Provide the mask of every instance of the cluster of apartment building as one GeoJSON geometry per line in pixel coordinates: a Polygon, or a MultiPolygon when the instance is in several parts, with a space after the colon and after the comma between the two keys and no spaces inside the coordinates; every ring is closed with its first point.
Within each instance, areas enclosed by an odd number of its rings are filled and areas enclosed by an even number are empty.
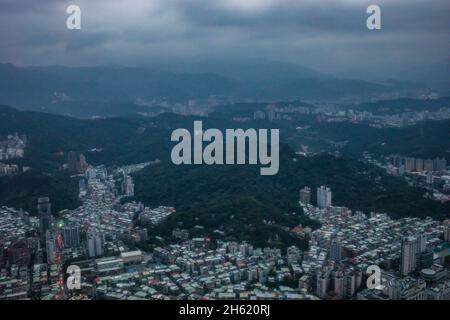
{"type": "Polygon", "coordinates": [[[8,176],[17,174],[19,171],[19,166],[15,164],[8,164],[0,163],[0,176],[8,176]]]}
{"type": "Polygon", "coordinates": [[[178,244],[155,248],[151,254],[127,267],[118,260],[112,260],[116,267],[113,271],[98,277],[95,293],[95,297],[99,299],[120,299],[129,300],[152,299],[243,299],[247,300],[262,299],[318,299],[313,295],[303,292],[296,287],[277,285],[281,282],[295,279],[288,264],[298,264],[301,257],[300,250],[294,247],[290,248],[289,260],[279,249],[266,248],[258,249],[247,243],[227,242],[220,242],[213,245],[208,238],[194,238],[178,244]]]}
{"type": "Polygon", "coordinates": [[[80,197],[83,205],[73,210],[64,210],[56,216],[52,214],[50,198],[38,198],[37,217],[31,217],[26,211],[0,207],[0,299],[40,298],[47,299],[249,299],[450,299],[450,281],[448,277],[450,262],[450,221],[437,221],[430,218],[405,218],[393,220],[385,213],[366,213],[332,205],[332,189],[320,185],[316,190],[316,205],[311,204],[311,188],[305,187],[299,191],[299,203],[305,215],[321,224],[317,229],[299,226],[291,229],[292,234],[309,241],[308,249],[303,250],[296,246],[284,248],[256,248],[248,242],[213,240],[208,237],[189,237],[188,230],[176,229],[157,246],[146,252],[138,250],[134,244],[148,240],[148,227],[158,225],[175,212],[175,208],[162,206],[152,209],[139,202],[120,203],[128,194],[119,186],[134,168],[118,169],[109,174],[105,167],[87,168],[80,181],[80,197]],[[77,265],[81,272],[81,290],[64,290],[64,264],[77,265]],[[366,288],[367,271],[372,265],[382,269],[380,285],[375,288],[366,288]]]}
{"type": "MultiPolygon", "coordinates": [[[[347,105],[324,103],[315,102],[309,105],[296,105],[292,104],[286,105],[269,104],[259,110],[254,111],[253,116],[253,120],[267,120],[271,121],[278,120],[285,120],[289,121],[294,119],[296,115],[304,116],[305,115],[311,115],[316,116],[318,121],[322,122],[333,123],[341,122],[362,123],[368,124],[369,126],[381,128],[388,127],[401,127],[414,125],[421,121],[430,120],[443,120],[450,119],[450,108],[444,107],[432,111],[428,110],[413,111],[409,110],[402,112],[398,112],[394,111],[388,114],[375,114],[374,112],[363,110],[356,110],[351,108],[347,105]]],[[[248,121],[251,118],[244,118],[248,121]]]]}
{"type": "Polygon", "coordinates": [[[387,158],[391,161],[390,162],[394,167],[398,168],[399,174],[407,172],[443,172],[447,170],[447,162],[445,158],[426,159],[410,157],[404,157],[397,155],[393,155],[387,158]]]}
{"type": "Polygon", "coordinates": [[[27,139],[25,135],[20,135],[20,137],[18,133],[7,135],[6,139],[0,140],[0,160],[6,160],[18,158],[22,158],[24,155],[24,151],[27,144],[27,139]]]}
{"type": "Polygon", "coordinates": [[[428,159],[424,160],[420,158],[404,157],[396,155],[392,155],[378,159],[374,158],[370,153],[364,152],[362,160],[385,170],[389,175],[400,176],[404,178],[408,184],[414,186],[426,189],[427,193],[423,196],[439,201],[444,202],[450,201],[450,177],[449,172],[447,169],[447,162],[445,158],[428,159]]]}
{"type": "MultiPolygon", "coordinates": [[[[6,139],[2,140],[0,138],[0,160],[8,160],[20,158],[24,157],[24,151],[27,143],[27,139],[25,135],[18,136],[18,133],[7,135],[6,139]]],[[[17,174],[19,171],[19,166],[16,164],[0,163],[0,176],[8,176],[17,174]]]]}
{"type": "MultiPolygon", "coordinates": [[[[21,288],[28,286],[26,297],[53,298],[63,298],[63,262],[90,259],[118,254],[126,251],[128,247],[125,243],[132,243],[148,240],[147,228],[134,227],[133,220],[136,211],[129,207],[120,205],[120,199],[126,195],[121,195],[116,186],[120,176],[115,172],[109,175],[103,165],[96,168],[89,168],[80,181],[80,197],[83,205],[73,210],[63,210],[56,215],[52,213],[50,198],[39,198],[37,204],[37,217],[31,217],[27,212],[6,207],[0,208],[0,272],[4,277],[0,278],[0,299],[24,298],[21,288]],[[27,270],[27,274],[34,274],[33,279],[19,279],[17,268],[27,270]],[[20,295],[11,295],[20,292],[20,295]]],[[[155,222],[164,220],[159,216],[164,214],[164,207],[156,212],[155,222]]]]}
{"type": "Polygon", "coordinates": [[[319,109],[312,112],[312,114],[319,114],[319,120],[325,122],[331,123],[340,122],[365,123],[372,127],[380,128],[391,127],[402,127],[415,125],[419,122],[427,120],[443,120],[450,119],[450,108],[443,107],[435,111],[412,111],[390,114],[376,115],[369,111],[347,109],[337,108],[337,110],[329,111],[330,110],[321,111],[319,109]]]}
{"type": "Polygon", "coordinates": [[[304,272],[302,287],[322,298],[329,299],[339,299],[356,297],[369,299],[378,296],[388,299],[450,299],[450,281],[446,275],[450,264],[449,221],[440,222],[432,219],[406,218],[394,220],[384,213],[371,213],[367,215],[359,211],[353,211],[345,207],[330,206],[322,208],[303,201],[308,199],[301,198],[300,202],[306,215],[312,219],[321,222],[321,227],[310,232],[309,250],[305,251],[301,266],[304,272]],[[365,287],[364,281],[367,277],[366,270],[371,266],[376,266],[383,270],[383,280],[383,284],[379,289],[359,291],[365,287]],[[407,291],[408,286],[400,286],[406,279],[411,283],[420,283],[421,290],[407,291]],[[392,295],[392,284],[403,289],[392,295]]]}

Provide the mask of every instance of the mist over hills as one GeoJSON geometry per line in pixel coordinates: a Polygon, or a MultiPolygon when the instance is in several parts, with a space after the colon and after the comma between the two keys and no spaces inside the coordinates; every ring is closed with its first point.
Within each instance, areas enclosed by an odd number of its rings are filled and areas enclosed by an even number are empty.
{"type": "Polygon", "coordinates": [[[134,103],[137,98],[165,100],[167,96],[176,99],[188,99],[201,96],[229,94],[236,86],[232,81],[214,74],[174,74],[145,69],[109,67],[88,67],[84,68],[50,67],[18,67],[2,64],[0,68],[0,103],[12,105],[25,109],[85,117],[96,116],[117,116],[127,114],[133,114],[149,110],[134,103]]]}
{"type": "Polygon", "coordinates": [[[329,79],[333,78],[332,76],[301,65],[264,59],[248,59],[246,60],[230,60],[226,61],[214,60],[210,60],[194,62],[179,63],[175,62],[165,63],[161,63],[151,67],[164,71],[178,73],[212,73],[219,74],[225,77],[245,82],[260,83],[260,84],[283,81],[291,81],[299,79],[309,79],[314,78],[329,79]]]}
{"type": "Polygon", "coordinates": [[[419,66],[413,68],[409,68],[403,71],[398,73],[398,78],[403,80],[418,81],[429,85],[441,91],[445,94],[450,94],[450,57],[445,60],[437,63],[436,63],[419,66]]]}
{"type": "Polygon", "coordinates": [[[375,83],[362,80],[342,79],[320,73],[308,68],[292,64],[260,60],[250,62],[214,62],[199,64],[162,66],[155,68],[110,67],[66,67],[60,66],[38,67],[19,67],[9,64],[0,64],[0,103],[15,106],[23,109],[70,115],[79,117],[114,116],[151,112],[156,110],[166,103],[186,103],[191,99],[208,99],[212,97],[221,101],[268,101],[298,99],[327,100],[352,99],[368,100],[379,97],[414,96],[429,89],[424,86],[402,82],[393,82],[375,83]],[[142,105],[139,101],[151,102],[142,105]]]}

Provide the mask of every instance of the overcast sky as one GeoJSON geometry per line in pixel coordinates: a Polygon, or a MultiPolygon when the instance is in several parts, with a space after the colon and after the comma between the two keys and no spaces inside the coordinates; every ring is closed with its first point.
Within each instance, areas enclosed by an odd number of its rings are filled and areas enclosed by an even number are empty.
{"type": "Polygon", "coordinates": [[[59,64],[71,66],[109,64],[132,66],[139,65],[152,65],[162,60],[242,59],[262,58],[293,62],[322,71],[338,74],[371,74],[449,60],[450,44],[450,0],[391,0],[387,1],[345,0],[129,0],[42,0],[38,1],[22,0],[0,0],[0,62],[9,62],[20,65],[48,65],[59,64]],[[369,31],[366,27],[366,7],[371,4],[380,5],[382,12],[382,31],[369,31]],[[78,4],[82,11],[82,30],[66,30],[66,9],[69,4],[78,4]]]}

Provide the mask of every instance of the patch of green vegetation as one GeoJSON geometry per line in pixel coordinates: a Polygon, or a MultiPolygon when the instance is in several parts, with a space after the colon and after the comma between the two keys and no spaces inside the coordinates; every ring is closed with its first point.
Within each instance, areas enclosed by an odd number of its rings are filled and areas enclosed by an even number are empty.
{"type": "Polygon", "coordinates": [[[46,175],[33,170],[16,176],[0,177],[0,204],[18,209],[21,208],[31,213],[36,214],[37,200],[40,197],[50,197],[52,205],[52,212],[55,213],[64,209],[73,209],[80,205],[78,197],[78,179],[74,179],[62,173],[58,173],[51,175],[46,175]]]}
{"type": "MultiPolygon", "coordinates": [[[[354,210],[386,212],[393,217],[416,216],[430,216],[442,218],[450,214],[450,206],[422,197],[425,191],[411,187],[402,179],[390,176],[380,169],[354,160],[326,155],[307,158],[296,158],[295,154],[287,147],[283,146],[279,174],[274,176],[259,176],[259,166],[177,166],[165,163],[147,168],[135,175],[136,189],[136,198],[151,206],[168,205],[177,207],[177,213],[169,218],[165,224],[159,228],[158,232],[168,232],[175,227],[182,227],[195,231],[196,224],[205,228],[200,233],[212,233],[216,229],[223,231],[226,236],[260,244],[289,243],[293,239],[285,230],[299,224],[317,227],[315,223],[303,215],[298,204],[298,190],[304,186],[317,187],[325,184],[333,189],[333,204],[349,207],[354,210]]],[[[315,201],[315,191],[312,199],[315,201]]]]}

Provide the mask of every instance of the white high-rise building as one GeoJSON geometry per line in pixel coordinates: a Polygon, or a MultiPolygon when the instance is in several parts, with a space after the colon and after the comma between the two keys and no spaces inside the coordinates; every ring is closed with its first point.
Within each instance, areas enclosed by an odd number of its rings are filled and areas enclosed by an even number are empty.
{"type": "Polygon", "coordinates": [[[87,248],[89,257],[93,257],[102,256],[103,254],[103,241],[102,237],[100,233],[96,231],[90,231],[87,235],[87,248]]]}
{"type": "Polygon", "coordinates": [[[345,291],[344,298],[352,297],[355,294],[357,285],[356,282],[356,277],[354,273],[352,272],[348,272],[345,276],[344,284],[345,286],[345,291]]]}
{"type": "Polygon", "coordinates": [[[400,266],[400,271],[403,276],[407,275],[416,269],[417,263],[417,259],[418,247],[417,249],[418,242],[415,237],[410,236],[402,239],[401,247],[400,266]]]}
{"type": "Polygon", "coordinates": [[[46,233],[47,231],[52,229],[52,220],[51,207],[50,198],[46,197],[43,197],[38,199],[38,204],[37,209],[39,221],[39,229],[41,238],[43,243],[45,244],[46,238],[46,233]]]}
{"type": "Polygon", "coordinates": [[[427,239],[425,234],[421,233],[422,234],[417,235],[417,249],[418,253],[422,253],[426,251],[426,249],[427,239]]]}
{"type": "Polygon", "coordinates": [[[325,272],[318,272],[317,275],[316,289],[316,293],[319,297],[323,298],[327,295],[329,287],[330,282],[330,278],[328,274],[325,272]]]}
{"type": "Polygon", "coordinates": [[[450,242],[450,220],[446,220],[444,223],[444,240],[448,242],[450,242]]]}
{"type": "Polygon", "coordinates": [[[434,183],[434,177],[432,172],[428,172],[426,176],[426,183],[430,185],[433,185],[434,183]]]}
{"type": "Polygon", "coordinates": [[[133,197],[134,195],[134,185],[133,180],[131,176],[125,175],[124,178],[123,185],[122,183],[122,188],[123,194],[124,194],[128,197],[133,197]]]}
{"type": "Polygon", "coordinates": [[[46,251],[47,263],[50,264],[54,264],[56,260],[56,241],[55,234],[49,230],[47,230],[45,235],[46,241],[46,251]]]}
{"type": "Polygon", "coordinates": [[[329,255],[331,260],[338,262],[342,260],[342,246],[337,240],[333,240],[330,245],[330,253],[329,255]]]}
{"type": "Polygon", "coordinates": [[[319,188],[317,188],[317,204],[319,208],[325,208],[331,206],[332,202],[332,193],[330,189],[330,188],[322,186],[319,188]]]}
{"type": "Polygon", "coordinates": [[[71,248],[76,247],[80,245],[80,233],[79,226],[78,226],[74,224],[69,224],[64,226],[63,225],[62,231],[64,242],[65,247],[67,248],[71,248]]]}
{"type": "Polygon", "coordinates": [[[299,191],[299,199],[302,204],[308,205],[310,204],[311,194],[311,190],[309,187],[305,187],[299,191]]]}
{"type": "Polygon", "coordinates": [[[423,253],[428,249],[426,248],[427,240],[426,235],[423,233],[421,233],[416,236],[416,243],[417,241],[416,248],[416,269],[419,269],[420,267],[422,253],[423,253]]]}
{"type": "Polygon", "coordinates": [[[343,274],[339,271],[340,272],[336,272],[334,276],[334,292],[336,296],[336,298],[341,299],[343,299],[345,296],[345,279],[343,274]]]}

